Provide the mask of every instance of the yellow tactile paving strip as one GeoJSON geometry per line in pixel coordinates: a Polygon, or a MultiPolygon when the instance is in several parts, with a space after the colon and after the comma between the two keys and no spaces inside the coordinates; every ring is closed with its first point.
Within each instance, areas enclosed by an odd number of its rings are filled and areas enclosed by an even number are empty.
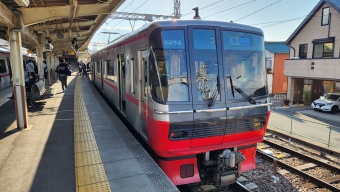
{"type": "Polygon", "coordinates": [[[109,192],[111,191],[109,183],[107,179],[98,148],[95,139],[89,118],[83,97],[82,89],[81,84],[81,78],[78,78],[76,84],[74,95],[74,135],[75,161],[76,183],[76,192],[109,192]]]}

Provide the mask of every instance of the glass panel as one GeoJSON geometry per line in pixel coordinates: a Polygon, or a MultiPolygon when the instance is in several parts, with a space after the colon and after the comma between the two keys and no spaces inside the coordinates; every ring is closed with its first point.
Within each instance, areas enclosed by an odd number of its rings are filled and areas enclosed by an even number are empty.
{"type": "Polygon", "coordinates": [[[322,58],[323,54],[323,44],[314,44],[314,58],[322,58]]]}
{"type": "Polygon", "coordinates": [[[307,56],[308,44],[302,44],[304,45],[300,45],[299,50],[300,48],[299,53],[299,55],[300,59],[304,59],[308,57],[307,56]]]}
{"type": "Polygon", "coordinates": [[[224,61],[223,63],[226,77],[225,79],[227,87],[227,95],[229,99],[239,99],[244,98],[240,93],[235,90],[235,86],[236,87],[243,91],[246,95],[251,96],[259,96],[267,94],[266,81],[266,73],[263,62],[264,62],[264,41],[263,36],[248,33],[231,31],[223,31],[223,42],[224,50],[223,55],[224,61]],[[232,89],[230,81],[230,77],[233,83],[234,98],[232,94],[232,89]]]}
{"type": "Polygon", "coordinates": [[[96,74],[100,74],[100,62],[96,62],[96,74]]]}
{"type": "Polygon", "coordinates": [[[113,62],[111,61],[107,61],[107,68],[106,66],[107,71],[106,74],[107,74],[106,78],[110,80],[113,80],[114,73],[113,62]]]}
{"type": "Polygon", "coordinates": [[[324,43],[323,52],[323,58],[332,58],[333,48],[333,43],[324,43]]]}
{"type": "Polygon", "coordinates": [[[186,60],[186,56],[184,36],[184,30],[164,30],[159,32],[158,32],[152,37],[151,42],[150,64],[149,70],[151,90],[152,95],[159,100],[164,101],[189,101],[188,86],[188,80],[186,60]]]}
{"type": "Polygon", "coordinates": [[[324,8],[323,11],[322,21],[322,25],[328,25],[329,23],[329,8],[324,8]]]}
{"type": "Polygon", "coordinates": [[[0,73],[7,73],[6,64],[5,66],[5,61],[4,60],[0,60],[0,73]]]}
{"type": "Polygon", "coordinates": [[[131,81],[131,93],[134,94],[135,92],[135,83],[136,85],[135,78],[136,80],[135,75],[136,75],[135,72],[135,68],[134,59],[131,59],[131,79],[130,77],[131,81]]]}
{"type": "MultiPolygon", "coordinates": [[[[206,101],[211,99],[215,91],[217,91],[218,66],[216,46],[215,30],[207,29],[193,29],[194,51],[194,59],[197,85],[198,95],[197,94],[198,101],[206,101]]],[[[220,94],[216,98],[217,101],[221,100],[220,94]]],[[[218,94],[220,93],[215,92],[218,94]]]]}
{"type": "Polygon", "coordinates": [[[143,85],[144,89],[144,96],[146,99],[147,85],[147,60],[143,58],[143,62],[144,72],[144,83],[143,81],[144,85],[144,87],[143,85]]]}

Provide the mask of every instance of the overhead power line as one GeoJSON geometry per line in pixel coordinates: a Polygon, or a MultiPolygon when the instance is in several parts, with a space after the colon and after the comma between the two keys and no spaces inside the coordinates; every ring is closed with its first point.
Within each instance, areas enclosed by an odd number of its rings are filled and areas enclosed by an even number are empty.
{"type": "MultiPolygon", "coordinates": [[[[146,3],[148,0],[147,0],[143,3],[132,12],[133,13],[146,3]]],[[[120,24],[120,23],[124,21],[125,20],[121,20],[120,22],[115,25],[112,29],[120,24]]]]}
{"type": "MultiPolygon", "coordinates": [[[[144,2],[131,13],[133,13],[146,3],[148,0],[147,0],[144,2]]],[[[113,29],[117,26],[122,22],[125,20],[122,20],[114,26],[109,30],[105,30],[108,31],[109,31],[113,29]]],[[[122,11],[126,8],[133,2],[135,1],[133,0],[130,4],[125,7],[122,11]]],[[[114,20],[113,18],[112,22],[114,20]]]]}
{"type": "MultiPolygon", "coordinates": [[[[202,8],[199,9],[202,10],[206,8],[216,4],[224,0],[220,0],[220,1],[210,4],[202,8]]],[[[186,16],[195,12],[192,12],[194,11],[190,12],[186,14],[182,15],[182,17],[186,16]]]]}
{"type": "Polygon", "coordinates": [[[235,22],[239,21],[245,18],[257,13],[271,6],[280,2],[281,1],[283,0],[279,0],[271,4],[260,9],[245,16],[239,19],[235,20],[235,22]]]}
{"type": "Polygon", "coordinates": [[[252,2],[257,1],[258,0],[251,0],[253,1],[249,1],[245,3],[232,7],[218,12],[212,14],[205,17],[203,18],[205,18],[218,14],[223,12],[229,10],[242,6],[248,4],[252,2]]]}
{"type": "Polygon", "coordinates": [[[216,19],[215,20],[223,18],[227,15],[229,15],[237,11],[245,8],[246,7],[251,5],[257,1],[259,1],[257,0],[255,1],[254,1],[250,3],[240,7],[237,9],[229,13],[225,14],[220,17],[219,17],[216,19]]]}

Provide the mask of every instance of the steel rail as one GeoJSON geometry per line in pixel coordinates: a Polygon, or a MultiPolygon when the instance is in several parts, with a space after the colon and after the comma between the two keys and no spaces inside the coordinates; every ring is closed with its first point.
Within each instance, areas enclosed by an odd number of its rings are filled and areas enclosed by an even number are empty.
{"type": "Polygon", "coordinates": [[[272,142],[265,139],[264,138],[263,143],[273,146],[278,149],[293,155],[305,160],[309,161],[310,162],[326,168],[331,170],[340,174],[340,168],[337,167],[329,164],[325,162],[323,162],[307,155],[300,153],[291,149],[284,147],[272,142]]]}
{"type": "Polygon", "coordinates": [[[274,161],[275,160],[276,160],[278,165],[283,168],[291,172],[297,173],[299,175],[306,179],[307,179],[313,183],[321,187],[328,189],[332,191],[340,191],[340,188],[338,188],[317,178],[313,176],[309,175],[306,173],[291,166],[279,160],[278,160],[274,157],[268,155],[264,153],[260,150],[257,150],[257,154],[259,154],[266,158],[274,161]]]}

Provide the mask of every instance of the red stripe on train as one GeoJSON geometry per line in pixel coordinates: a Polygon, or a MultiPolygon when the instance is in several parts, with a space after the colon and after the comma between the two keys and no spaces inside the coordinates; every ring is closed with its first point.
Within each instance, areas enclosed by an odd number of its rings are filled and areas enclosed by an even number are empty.
{"type": "Polygon", "coordinates": [[[127,99],[137,106],[139,106],[139,100],[135,98],[131,95],[127,93],[126,94],[126,99],[127,99]]]}
{"type": "Polygon", "coordinates": [[[9,73],[5,74],[0,74],[1,77],[4,77],[9,76],[9,73]]]}
{"type": "Polygon", "coordinates": [[[118,91],[118,88],[113,84],[109,81],[108,80],[104,80],[104,83],[116,91],[118,91]]]}

